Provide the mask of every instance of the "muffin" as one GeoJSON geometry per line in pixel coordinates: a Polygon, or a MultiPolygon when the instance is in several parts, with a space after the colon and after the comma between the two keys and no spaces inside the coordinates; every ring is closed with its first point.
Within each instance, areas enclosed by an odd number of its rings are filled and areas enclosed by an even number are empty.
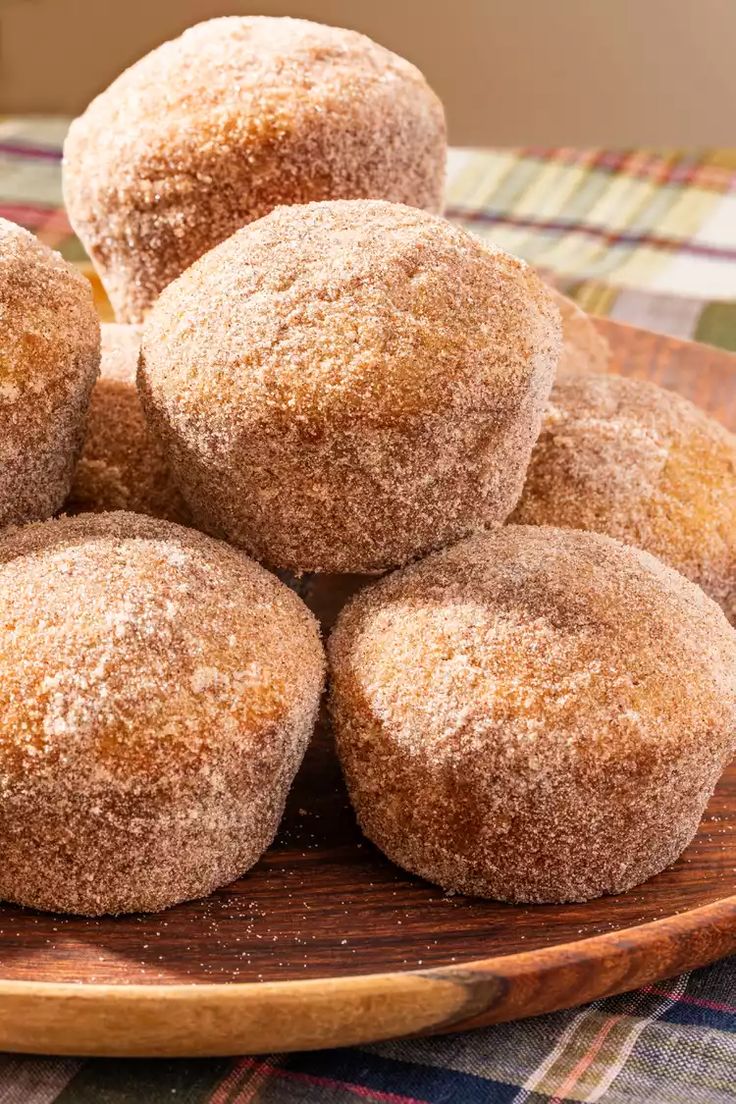
{"type": "Polygon", "coordinates": [[[161,447],[149,432],[137,393],[136,376],[141,337],[141,326],[103,322],[101,329],[101,354],[100,375],[91,396],[84,447],[75,472],[66,510],[71,513],[127,510],[186,524],[189,519],[186,507],[172,480],[161,447]]]}
{"type": "Polygon", "coordinates": [[[0,454],[0,527],[50,517],[62,504],[68,492],[74,468],[82,446],[89,397],[98,371],[100,355],[100,327],[95,313],[90,285],[71,265],[21,227],[0,218],[0,454]]]}
{"type": "Polygon", "coordinates": [[[692,838],[715,785],[736,744],[736,637],[719,608],[703,591],[647,553],[594,533],[540,527],[506,526],[436,554],[361,591],[342,612],[329,643],[332,715],[337,746],[352,801],[364,833],[395,863],[448,890],[517,902],[577,902],[630,889],[674,862],[692,838]]]}
{"type": "Polygon", "coordinates": [[[270,844],[282,814],[285,798],[313,728],[323,677],[323,652],[315,621],[296,595],[245,556],[192,530],[130,513],[85,514],[11,530],[0,537],[0,600],[6,627],[0,647],[0,898],[34,908],[91,915],[154,910],[206,894],[244,873],[270,844]]]}
{"type": "Polygon", "coordinates": [[[612,376],[584,376],[559,380],[553,390],[540,437],[534,449],[523,493],[512,519],[517,523],[561,526],[601,532],[651,552],[701,586],[722,607],[730,620],[736,623],[736,437],[687,400],[652,383],[612,376]]]}
{"type": "Polygon", "coordinates": [[[356,32],[296,19],[232,16],[201,23],[151,52],[118,77],[71,126],[64,149],[64,194],[71,221],[97,268],[120,322],[139,322],[165,286],[220,241],[277,206],[334,198],[381,198],[437,211],[441,209],[446,155],[445,121],[441,103],[414,66],[356,32]]]}
{"type": "Polygon", "coordinates": [[[172,473],[197,523],[277,568],[295,571],[379,572],[503,520],[516,504],[560,353],[560,317],[538,275],[523,262],[476,239],[435,215],[379,201],[337,201],[279,208],[209,252],[163,292],[145,325],[138,384],[148,421],[164,447],[172,473]]]}
{"type": "Polygon", "coordinates": [[[596,326],[592,318],[572,300],[555,289],[550,288],[555,302],[560,312],[562,324],[563,348],[558,371],[559,375],[599,372],[607,372],[611,359],[611,351],[607,340],[596,326]]]}

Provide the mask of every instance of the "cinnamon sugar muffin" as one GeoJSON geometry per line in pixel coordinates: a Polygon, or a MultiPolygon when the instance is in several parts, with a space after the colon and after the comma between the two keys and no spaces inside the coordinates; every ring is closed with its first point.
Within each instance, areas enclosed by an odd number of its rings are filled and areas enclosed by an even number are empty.
{"type": "Polygon", "coordinates": [[[186,524],[190,517],[181,497],[172,481],[161,446],[150,433],[141,407],[136,386],[136,376],[142,329],[139,325],[103,324],[101,328],[101,353],[100,376],[91,395],[84,448],[76,469],[66,509],[73,513],[92,511],[127,510],[186,524]]]}
{"type": "Polygon", "coordinates": [[[42,909],[91,915],[161,909],[185,899],[201,896],[243,874],[259,857],[274,837],[288,790],[313,728],[323,677],[323,654],[316,623],[297,596],[245,556],[196,532],[137,514],[85,514],[12,530],[0,537],[0,599],[5,627],[0,646],[0,898],[42,909]]]}
{"type": "Polygon", "coordinates": [[[0,218],[0,527],[51,516],[62,504],[70,486],[74,466],[82,446],[86,411],[99,364],[100,330],[88,281],[60,256],[17,225],[0,218]]]}
{"type": "Polygon", "coordinates": [[[97,267],[119,321],[140,321],[162,289],[208,249],[278,205],[334,198],[383,198],[436,211],[441,210],[446,154],[445,120],[441,104],[416,67],[356,32],[296,19],[232,16],[201,23],[142,58],[113,82],[71,126],[64,150],[64,194],[71,221],[97,267]]]}
{"type": "Polygon", "coordinates": [[[516,503],[560,352],[560,316],[534,269],[503,251],[487,247],[441,218],[407,207],[376,201],[337,201],[279,208],[214,248],[163,292],[145,325],[138,384],[149,423],[163,442],[178,485],[198,524],[276,567],[297,571],[378,572],[504,519],[516,503]]]}
{"type": "Polygon", "coordinates": [[[719,608],[700,589],[650,555],[597,534],[538,527],[507,526],[456,545],[363,590],[342,612],[329,644],[332,679],[331,707],[338,750],[357,817],[365,834],[399,865],[449,890],[519,902],[574,902],[629,889],[671,864],[691,840],[717,780],[736,745],[736,637],[719,608]]]}
{"type": "Polygon", "coordinates": [[[596,326],[592,318],[573,301],[551,286],[550,290],[561,315],[563,340],[563,349],[558,370],[558,375],[600,372],[607,372],[611,358],[611,351],[607,340],[596,326]]]}
{"type": "Polygon", "coordinates": [[[684,398],[648,382],[611,376],[584,376],[559,380],[553,390],[538,441],[534,449],[522,497],[512,517],[517,523],[551,525],[598,531],[648,550],[695,582],[722,606],[730,620],[736,624],[736,437],[684,398]]]}

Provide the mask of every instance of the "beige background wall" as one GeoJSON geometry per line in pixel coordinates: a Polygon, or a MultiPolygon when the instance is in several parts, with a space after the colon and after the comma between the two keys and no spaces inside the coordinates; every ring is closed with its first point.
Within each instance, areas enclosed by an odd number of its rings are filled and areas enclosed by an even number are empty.
{"type": "Polygon", "coordinates": [[[217,14],[252,13],[299,15],[357,28],[418,63],[447,105],[452,141],[470,144],[545,143],[736,145],[736,0],[307,0],[241,2],[213,0],[0,0],[0,112],[76,112],[125,65],[189,24],[217,14]]]}

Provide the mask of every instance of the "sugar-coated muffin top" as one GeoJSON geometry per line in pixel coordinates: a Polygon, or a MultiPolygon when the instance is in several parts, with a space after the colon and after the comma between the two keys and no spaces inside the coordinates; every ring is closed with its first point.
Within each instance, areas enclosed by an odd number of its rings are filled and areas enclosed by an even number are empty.
{"type": "Polygon", "coordinates": [[[736,436],[683,397],[649,382],[601,374],[559,379],[552,392],[539,439],[535,445],[522,497],[512,517],[519,523],[563,526],[601,532],[648,550],[698,584],[723,607],[729,619],[736,620],[736,436]]]}
{"type": "Polygon", "coordinates": [[[441,103],[414,66],[359,33],[298,19],[230,16],[198,24],[140,59],[98,96],[71,126],[65,146],[64,187],[69,215],[100,271],[121,321],[140,321],[162,288],[204,252],[243,225],[281,204],[333,198],[378,197],[435,210],[441,209],[446,155],[445,120],[441,103]]]}
{"type": "Polygon", "coordinates": [[[56,402],[78,388],[80,373],[91,374],[85,362],[99,359],[99,325],[94,308],[90,284],[77,269],[23,228],[5,219],[0,219],[0,303],[2,322],[0,329],[0,410],[27,398],[31,408],[51,394],[56,402]]]}
{"type": "Polygon", "coordinates": [[[108,772],[135,792],[145,779],[164,786],[194,770],[204,747],[252,739],[255,770],[260,736],[275,724],[287,722],[289,710],[303,708],[301,682],[320,682],[322,669],[321,646],[315,620],[298,597],[271,574],[240,553],[193,530],[132,513],[81,514],[9,530],[0,536],[0,601],[9,625],[0,642],[0,754],[5,789],[38,784],[39,775],[65,755],[69,774],[92,784],[108,772]]]}
{"type": "Polygon", "coordinates": [[[200,431],[224,436],[266,416],[296,417],[313,424],[400,422],[422,414],[487,410],[500,420],[511,417],[539,376],[546,382],[559,354],[559,317],[548,290],[531,267],[502,250],[490,247],[443,219],[414,208],[379,201],[355,200],[282,207],[244,228],[204,256],[162,293],[144,331],[142,368],[149,386],[178,410],[181,419],[209,417],[200,431]]]}
{"type": "MultiPolygon", "coordinates": [[[[348,671],[359,708],[381,715],[396,740],[412,743],[418,756],[462,757],[483,746],[491,757],[535,754],[542,774],[575,749],[579,770],[589,758],[620,761],[638,748],[644,755],[655,733],[660,749],[713,723],[736,718],[736,638],[718,607],[695,585],[647,553],[598,534],[547,527],[508,525],[433,555],[358,592],[340,616],[330,644],[331,658],[342,676],[348,671]]],[[[736,729],[726,735],[736,743],[736,729]]]]}

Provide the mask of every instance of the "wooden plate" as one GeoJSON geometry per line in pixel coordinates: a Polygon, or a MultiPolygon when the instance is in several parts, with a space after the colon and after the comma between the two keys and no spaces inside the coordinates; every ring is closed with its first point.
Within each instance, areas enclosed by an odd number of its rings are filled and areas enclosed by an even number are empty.
{"type": "MultiPolygon", "coordinates": [[[[676,865],[632,892],[582,905],[517,907],[452,897],[400,872],[358,835],[330,748],[329,734],[322,730],[304,763],[277,843],[251,874],[209,899],[186,904],[159,915],[92,920],[45,915],[10,907],[0,908],[0,1049],[13,1051],[113,1055],[192,1055],[260,1052],[351,1044],[412,1033],[457,1030],[565,1007],[631,988],[710,961],[736,949],[736,764],[722,780],[695,841],[676,865]]],[[[676,388],[736,428],[736,356],[607,322],[600,322],[613,347],[617,370],[650,377],[676,388]]],[[[335,609],[337,589],[307,581],[308,596],[317,607],[335,609]]]]}

